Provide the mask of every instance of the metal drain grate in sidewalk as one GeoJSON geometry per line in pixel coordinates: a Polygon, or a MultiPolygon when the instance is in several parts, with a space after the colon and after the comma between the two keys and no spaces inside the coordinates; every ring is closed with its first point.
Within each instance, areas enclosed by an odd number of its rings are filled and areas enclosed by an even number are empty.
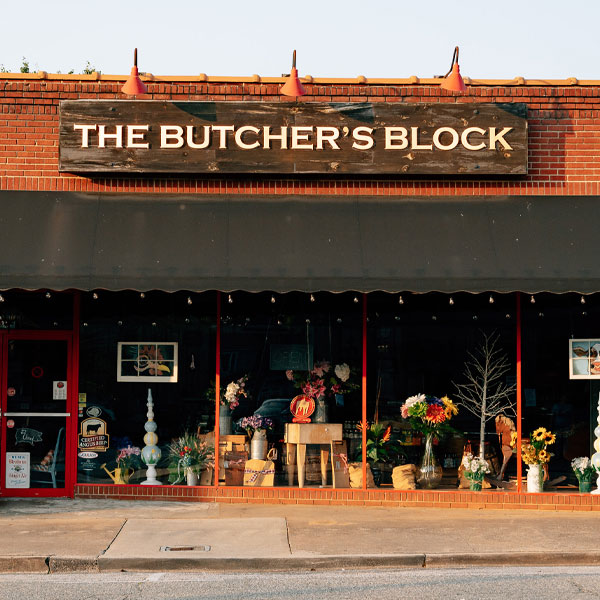
{"type": "Polygon", "coordinates": [[[211,546],[207,545],[200,545],[198,546],[161,546],[160,549],[161,552],[185,552],[190,551],[203,552],[207,552],[211,550],[211,546]]]}

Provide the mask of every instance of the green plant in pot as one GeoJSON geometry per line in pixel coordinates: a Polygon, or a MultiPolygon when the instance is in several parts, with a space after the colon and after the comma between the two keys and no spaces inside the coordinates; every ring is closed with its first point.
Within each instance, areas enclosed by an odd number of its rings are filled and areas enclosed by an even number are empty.
{"type": "Polygon", "coordinates": [[[193,434],[185,432],[182,436],[173,440],[169,447],[169,482],[176,485],[185,479],[189,485],[197,485],[198,481],[198,477],[203,470],[208,467],[214,466],[214,449],[205,442],[200,440],[193,434]]]}
{"type": "MultiPolygon", "coordinates": [[[[403,454],[403,450],[396,441],[391,440],[391,425],[385,426],[379,423],[374,423],[366,428],[366,454],[376,485],[380,484],[381,480],[383,464],[391,461],[394,455],[403,454]]],[[[357,455],[356,460],[362,460],[362,441],[357,450],[357,455]]],[[[362,432],[362,424],[358,424],[358,429],[362,432]]]]}

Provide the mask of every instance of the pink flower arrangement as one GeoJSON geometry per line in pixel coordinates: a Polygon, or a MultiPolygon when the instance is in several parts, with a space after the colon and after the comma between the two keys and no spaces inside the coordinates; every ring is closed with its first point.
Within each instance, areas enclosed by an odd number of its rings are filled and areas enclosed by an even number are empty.
{"type": "Polygon", "coordinates": [[[316,399],[322,396],[332,396],[338,394],[344,394],[359,386],[350,382],[351,371],[349,366],[344,363],[335,366],[334,374],[329,375],[331,368],[331,362],[323,360],[314,364],[313,369],[308,372],[296,372],[287,369],[286,374],[287,379],[293,382],[295,387],[301,389],[303,394],[311,398],[316,399]]]}
{"type": "Polygon", "coordinates": [[[129,446],[129,445],[125,448],[120,449],[116,459],[117,465],[121,470],[128,470],[135,467],[139,466],[139,456],[141,455],[141,451],[139,447],[129,446]]]}

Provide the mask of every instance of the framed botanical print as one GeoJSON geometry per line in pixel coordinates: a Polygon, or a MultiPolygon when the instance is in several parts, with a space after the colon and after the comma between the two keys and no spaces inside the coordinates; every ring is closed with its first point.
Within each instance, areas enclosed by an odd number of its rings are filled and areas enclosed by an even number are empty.
{"type": "Polygon", "coordinates": [[[177,382],[178,370],[178,344],[174,342],[118,342],[117,363],[117,382],[158,382],[172,383],[177,382]]]}
{"type": "Polygon", "coordinates": [[[596,338],[580,339],[569,339],[569,375],[570,379],[593,379],[600,378],[600,337],[596,338]]]}

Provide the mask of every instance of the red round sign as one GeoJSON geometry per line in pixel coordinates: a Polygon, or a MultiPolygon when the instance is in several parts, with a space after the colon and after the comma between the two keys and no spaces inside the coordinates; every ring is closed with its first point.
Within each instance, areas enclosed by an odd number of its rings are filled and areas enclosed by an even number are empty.
{"type": "Polygon", "coordinates": [[[31,375],[35,378],[40,378],[43,376],[44,372],[43,368],[40,366],[34,366],[31,371],[31,375]]]}
{"type": "Polygon", "coordinates": [[[302,423],[308,423],[312,420],[309,418],[313,413],[315,409],[315,401],[311,397],[304,395],[299,395],[294,397],[290,406],[291,413],[294,415],[293,422],[302,423]]]}
{"type": "Polygon", "coordinates": [[[10,419],[8,419],[6,424],[7,428],[12,429],[14,426],[15,425],[14,420],[10,419]]]}
{"type": "Polygon", "coordinates": [[[9,387],[7,390],[7,394],[10,398],[11,397],[15,396],[16,392],[15,388],[13,387],[9,387]]]}

